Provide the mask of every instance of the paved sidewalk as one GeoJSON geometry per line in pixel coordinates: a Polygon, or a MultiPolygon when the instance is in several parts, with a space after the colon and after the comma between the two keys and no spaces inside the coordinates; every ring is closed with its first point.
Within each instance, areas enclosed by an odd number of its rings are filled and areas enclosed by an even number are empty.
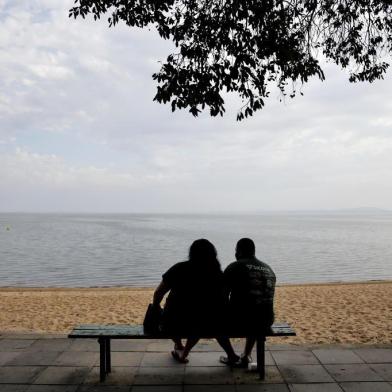
{"type": "Polygon", "coordinates": [[[372,347],[315,346],[311,347],[287,345],[268,345],[266,353],[266,379],[261,382],[255,373],[250,373],[241,369],[230,369],[219,363],[218,358],[223,353],[215,342],[202,341],[191,354],[190,361],[187,365],[178,364],[170,356],[171,342],[163,340],[112,340],[112,372],[103,384],[99,383],[99,346],[95,340],[72,340],[60,335],[22,335],[2,334],[0,338],[0,392],[110,392],[248,392],[392,392],[392,346],[372,347]]]}

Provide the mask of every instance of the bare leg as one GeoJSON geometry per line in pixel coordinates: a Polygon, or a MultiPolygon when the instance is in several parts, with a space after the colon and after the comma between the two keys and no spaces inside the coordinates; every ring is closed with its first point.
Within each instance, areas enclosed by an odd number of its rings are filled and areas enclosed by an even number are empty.
{"type": "Polygon", "coordinates": [[[185,348],[182,343],[182,340],[179,338],[172,338],[175,344],[174,345],[174,349],[171,353],[174,359],[181,363],[187,363],[188,361],[184,355],[184,352],[185,348]]]}
{"type": "Polygon", "coordinates": [[[235,352],[232,346],[229,338],[225,337],[218,337],[220,338],[216,338],[216,339],[220,345],[224,350],[226,353],[228,357],[229,361],[234,361],[238,360],[238,357],[235,352]]]}
{"type": "Polygon", "coordinates": [[[177,350],[184,350],[184,345],[183,347],[182,340],[179,338],[174,338],[172,339],[175,344],[174,349],[177,350]]]}
{"type": "Polygon", "coordinates": [[[189,354],[189,353],[191,350],[197,343],[200,339],[198,338],[188,338],[186,342],[185,347],[183,351],[183,355],[182,358],[185,359],[189,354]]]}
{"type": "Polygon", "coordinates": [[[243,354],[242,355],[243,357],[247,357],[251,356],[252,351],[256,341],[256,338],[254,337],[248,337],[247,336],[246,341],[243,354]]]}

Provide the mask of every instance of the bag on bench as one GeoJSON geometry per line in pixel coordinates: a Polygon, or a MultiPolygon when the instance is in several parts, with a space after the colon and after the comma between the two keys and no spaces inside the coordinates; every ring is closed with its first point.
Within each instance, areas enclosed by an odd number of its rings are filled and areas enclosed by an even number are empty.
{"type": "Polygon", "coordinates": [[[152,304],[149,304],[146,312],[143,324],[145,334],[146,333],[151,334],[155,334],[161,332],[161,324],[163,311],[160,306],[156,306],[152,304]]]}

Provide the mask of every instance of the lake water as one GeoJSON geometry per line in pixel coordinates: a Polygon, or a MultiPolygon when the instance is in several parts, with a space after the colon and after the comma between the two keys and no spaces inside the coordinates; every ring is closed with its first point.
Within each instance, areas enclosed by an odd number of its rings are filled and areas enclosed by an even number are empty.
{"type": "Polygon", "coordinates": [[[0,286],[28,286],[45,287],[50,286],[73,287],[108,286],[154,286],[159,282],[162,274],[174,263],[186,259],[189,246],[193,240],[207,237],[216,247],[223,268],[234,260],[235,242],[242,237],[250,237],[255,241],[258,257],[268,263],[275,270],[279,283],[295,283],[392,279],[392,214],[281,214],[225,215],[101,214],[4,214],[0,215],[0,286]]]}

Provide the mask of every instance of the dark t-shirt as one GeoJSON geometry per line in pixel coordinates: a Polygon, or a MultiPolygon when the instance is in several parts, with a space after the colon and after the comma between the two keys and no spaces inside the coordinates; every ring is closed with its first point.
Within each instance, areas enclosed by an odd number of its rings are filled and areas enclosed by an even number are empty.
{"type": "Polygon", "coordinates": [[[167,272],[163,274],[163,281],[170,289],[164,308],[164,329],[172,331],[203,332],[219,327],[220,320],[224,304],[224,296],[223,273],[219,270],[209,270],[201,267],[194,262],[187,261],[174,264],[167,272]]]}
{"type": "Polygon", "coordinates": [[[276,281],[276,277],[272,269],[265,263],[255,258],[247,258],[231,263],[224,272],[225,284],[229,292],[229,304],[231,317],[239,322],[250,323],[266,325],[271,325],[274,319],[273,302],[276,281]]]}

